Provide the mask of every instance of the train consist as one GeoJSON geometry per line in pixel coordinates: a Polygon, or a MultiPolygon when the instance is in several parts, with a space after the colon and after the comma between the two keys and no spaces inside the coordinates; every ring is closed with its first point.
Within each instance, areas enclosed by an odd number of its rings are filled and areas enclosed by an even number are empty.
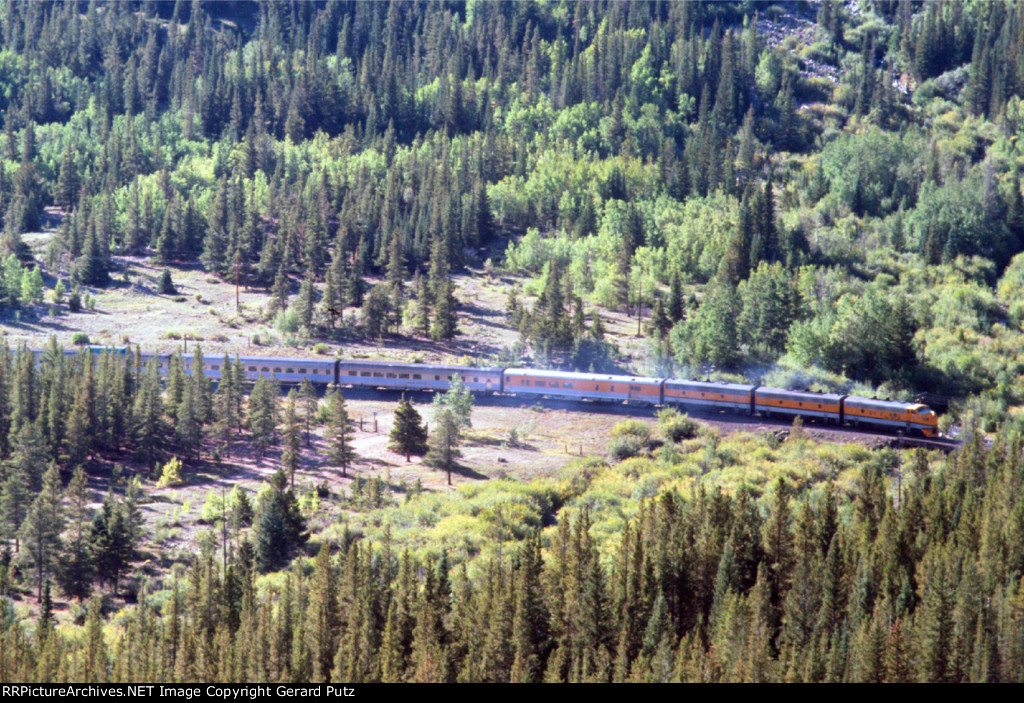
{"type": "MultiPolygon", "coordinates": [[[[799,391],[755,385],[516,368],[459,366],[375,361],[354,361],[299,358],[238,356],[249,381],[268,376],[283,384],[298,384],[304,379],[319,385],[402,391],[447,391],[454,375],[459,375],[468,389],[478,393],[504,394],[526,398],[543,398],[591,402],[611,402],[673,407],[706,412],[723,412],[790,419],[800,417],[829,424],[867,427],[892,432],[899,431],[933,438],[939,436],[936,413],[926,405],[845,395],[799,391]]],[[[204,371],[213,381],[219,377],[223,360],[208,355],[204,359],[204,371]]],[[[170,367],[170,354],[140,353],[143,365],[155,357],[164,375],[170,367]]],[[[181,354],[186,372],[191,373],[193,354],[181,354]]],[[[127,354],[125,347],[110,347],[112,353],[127,354]]],[[[90,347],[95,354],[104,351],[105,347],[90,347]]]]}

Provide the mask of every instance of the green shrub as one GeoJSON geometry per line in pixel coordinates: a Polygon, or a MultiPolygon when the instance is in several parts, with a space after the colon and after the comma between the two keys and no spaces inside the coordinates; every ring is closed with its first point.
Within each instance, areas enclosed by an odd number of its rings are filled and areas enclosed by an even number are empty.
{"type": "Polygon", "coordinates": [[[207,492],[204,503],[201,510],[200,522],[207,524],[212,524],[219,520],[223,519],[225,512],[225,502],[223,497],[218,493],[212,490],[207,492]]]}
{"type": "Polygon", "coordinates": [[[321,355],[328,355],[330,350],[327,344],[323,343],[316,343],[313,348],[314,353],[321,355]]]}
{"type": "Polygon", "coordinates": [[[644,444],[634,435],[625,434],[616,437],[609,443],[608,452],[611,458],[617,461],[621,461],[638,456],[643,452],[644,444]]]}
{"type": "Polygon", "coordinates": [[[68,299],[68,307],[71,312],[80,312],[82,309],[82,300],[80,291],[76,288],[71,294],[68,299]]]}
{"type": "Polygon", "coordinates": [[[75,332],[72,336],[71,340],[73,344],[81,346],[87,345],[91,342],[87,333],[81,332],[75,332]]]}
{"type": "Polygon", "coordinates": [[[680,414],[676,408],[666,408],[658,412],[659,428],[666,439],[675,442],[696,437],[700,426],[685,414],[680,414]]]}
{"type": "Polygon", "coordinates": [[[632,437],[642,444],[646,444],[650,438],[650,428],[648,424],[642,420],[636,419],[631,419],[618,422],[611,431],[612,438],[625,437],[632,437]]]}

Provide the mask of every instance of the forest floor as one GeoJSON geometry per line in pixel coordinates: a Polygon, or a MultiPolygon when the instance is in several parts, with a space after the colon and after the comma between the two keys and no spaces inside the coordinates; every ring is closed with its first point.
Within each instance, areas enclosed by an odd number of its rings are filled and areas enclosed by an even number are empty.
{"type": "MultiPolygon", "coordinates": [[[[71,314],[64,305],[57,316],[50,315],[50,301],[0,319],[0,331],[13,348],[23,343],[38,348],[54,335],[62,346],[71,346],[73,333],[86,332],[92,345],[139,345],[143,350],[168,353],[200,341],[205,356],[240,355],[316,357],[315,344],[326,345],[326,358],[364,358],[431,363],[490,363],[513,348],[519,338],[519,332],[509,326],[505,311],[509,288],[523,285],[523,279],[470,268],[453,276],[459,307],[459,334],[452,340],[439,343],[403,327],[401,334],[372,340],[357,334],[358,309],[346,307],[337,323],[334,339],[302,339],[278,331],[266,313],[270,300],[269,289],[240,286],[236,294],[236,286],[204,271],[199,267],[169,267],[177,293],[166,295],[156,292],[163,267],[140,257],[115,256],[111,284],[105,288],[83,288],[94,300],[94,309],[71,314]]],[[[644,339],[636,335],[637,318],[622,311],[600,310],[608,341],[617,349],[624,367],[642,358],[644,339]]],[[[24,237],[41,259],[49,234],[43,233],[24,237]]],[[[292,297],[298,293],[298,281],[292,281],[292,297]]],[[[47,276],[46,285],[51,289],[56,280],[47,276]]],[[[525,304],[532,305],[532,297],[520,296],[525,304]]]]}

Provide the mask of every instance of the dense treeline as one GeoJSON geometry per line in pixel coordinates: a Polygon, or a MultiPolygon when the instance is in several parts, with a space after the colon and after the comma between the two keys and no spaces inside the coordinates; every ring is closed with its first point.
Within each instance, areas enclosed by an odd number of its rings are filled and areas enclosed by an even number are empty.
{"type": "MultiPolygon", "coordinates": [[[[889,392],[945,386],[956,394],[975,393],[1014,377],[1015,360],[979,357],[974,344],[953,338],[934,313],[935,274],[945,279],[944,295],[967,296],[981,336],[997,336],[996,322],[1019,334],[1020,314],[1004,315],[984,300],[1024,245],[1024,199],[1020,191],[1024,10],[1010,3],[879,2],[853,8],[831,0],[812,6],[765,3],[346,3],[5,3],[0,21],[0,100],[4,109],[0,181],[5,307],[40,303],[39,276],[20,235],[38,228],[50,204],[64,213],[44,261],[66,290],[119,283],[117,256],[142,253],[167,264],[193,265],[271,292],[264,314],[291,338],[407,333],[447,340],[459,332],[452,271],[506,253],[494,264],[536,277],[509,307],[524,344],[512,353],[584,367],[605,360],[597,308],[642,309],[650,338],[648,371],[677,373],[792,366],[829,385],[884,384],[889,392]],[[772,22],[788,12],[817,13],[813,31],[778,42],[772,22]]],[[[992,422],[1023,393],[1011,380],[985,400],[992,422]]]]}
{"type": "Polygon", "coordinates": [[[849,495],[829,482],[797,493],[780,479],[760,501],[744,488],[734,495],[700,489],[687,501],[670,490],[646,501],[612,549],[602,556],[592,535],[587,511],[559,515],[558,526],[526,538],[513,555],[493,557],[471,570],[443,559],[422,563],[385,542],[371,544],[348,535],[335,545],[324,542],[308,569],[296,568],[256,588],[256,559],[247,541],[224,562],[214,544],[197,559],[190,570],[104,626],[98,600],[90,608],[81,637],[68,637],[44,616],[33,629],[4,614],[0,669],[7,681],[371,681],[1020,681],[1024,627],[1022,621],[1022,440],[1012,436],[986,449],[978,435],[941,468],[922,454],[908,455],[899,481],[869,461],[849,495]]]}
{"type": "MultiPolygon", "coordinates": [[[[854,11],[832,0],[820,3],[812,43],[801,47],[770,42],[762,24],[786,11],[770,3],[614,3],[420,5],[401,3],[204,4],[190,3],[7,3],[0,18],[4,164],[0,177],[5,249],[28,261],[20,233],[38,228],[44,205],[57,205],[66,213],[45,262],[70,287],[108,285],[117,254],[147,254],[159,261],[202,265],[213,272],[271,290],[266,313],[285,332],[332,338],[355,331],[339,311],[361,307],[359,332],[374,337],[403,331],[444,340],[459,332],[450,271],[488,256],[505,236],[529,232],[506,251],[507,267],[542,278],[535,292],[556,285],[562,298],[516,319],[525,343],[541,358],[567,351],[577,366],[588,358],[587,307],[649,308],[653,365],[726,368],[785,361],[899,389],[944,384],[966,393],[983,387],[964,364],[929,354],[929,345],[907,341],[931,328],[928,311],[909,304],[922,290],[904,271],[978,255],[995,263],[985,282],[989,287],[1024,244],[1024,206],[1018,176],[1024,15],[1015,4],[884,2],[854,11]],[[845,300],[853,319],[898,318],[890,335],[851,329],[832,303],[845,300]],[[869,306],[861,279],[893,274],[869,306]],[[774,311],[753,320],[749,308],[768,294],[774,311]],[[706,296],[671,297],[692,284],[707,285],[706,296]]],[[[3,267],[7,304],[38,302],[41,297],[12,263],[3,267]]]]}

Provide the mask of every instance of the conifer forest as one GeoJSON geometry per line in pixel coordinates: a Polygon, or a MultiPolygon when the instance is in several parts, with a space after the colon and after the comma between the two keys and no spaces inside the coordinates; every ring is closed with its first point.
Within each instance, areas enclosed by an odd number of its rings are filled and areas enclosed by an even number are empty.
{"type": "Polygon", "coordinates": [[[449,0],[0,0],[0,682],[11,683],[1024,682],[1024,3],[1017,0],[733,0],[449,0]],[[511,395],[478,377],[495,369],[710,381],[926,405],[938,414],[935,441],[820,418],[730,413],[511,395]],[[448,369],[444,389],[401,392],[338,381],[344,361],[448,369]]]}

